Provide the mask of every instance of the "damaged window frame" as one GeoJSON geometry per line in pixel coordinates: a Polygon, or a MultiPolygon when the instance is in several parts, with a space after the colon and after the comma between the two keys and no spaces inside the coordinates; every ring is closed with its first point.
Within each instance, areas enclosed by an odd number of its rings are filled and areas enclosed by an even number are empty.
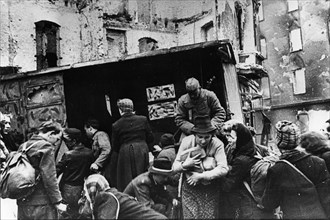
{"type": "Polygon", "coordinates": [[[201,27],[201,31],[203,40],[206,41],[210,41],[215,40],[214,34],[215,36],[214,30],[214,26],[213,21],[210,21],[208,22],[201,27]]]}
{"type": "Polygon", "coordinates": [[[36,38],[35,37],[36,44],[36,65],[37,70],[42,70],[47,68],[60,66],[59,62],[61,58],[60,55],[60,41],[61,39],[59,33],[60,29],[60,25],[50,21],[43,20],[35,22],[36,38]]]}
{"type": "Polygon", "coordinates": [[[299,8],[299,4],[298,0],[288,0],[287,2],[288,12],[292,12],[298,10],[299,8]]]}

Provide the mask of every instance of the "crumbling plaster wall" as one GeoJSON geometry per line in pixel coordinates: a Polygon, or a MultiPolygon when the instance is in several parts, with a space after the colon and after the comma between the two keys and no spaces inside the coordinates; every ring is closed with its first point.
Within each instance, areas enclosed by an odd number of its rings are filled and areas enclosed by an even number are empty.
{"type": "Polygon", "coordinates": [[[150,31],[142,30],[137,30],[131,29],[133,30],[129,30],[126,32],[127,42],[127,50],[128,54],[132,54],[139,53],[139,44],[138,40],[142,38],[147,37],[151,38],[157,41],[159,49],[166,48],[168,48],[178,46],[176,34],[163,32],[150,31]]]}
{"type": "Polygon", "coordinates": [[[327,21],[329,18],[329,2],[325,0],[313,1],[299,1],[299,10],[289,13],[287,12],[287,0],[278,0],[276,1],[263,1],[264,7],[264,21],[260,22],[261,35],[265,37],[267,44],[267,58],[263,63],[269,74],[271,90],[271,99],[273,105],[282,104],[288,104],[308,100],[330,98],[330,74],[329,41],[327,33],[327,21]],[[306,94],[294,95],[293,90],[293,71],[299,68],[305,68],[306,94]],[[289,38],[290,26],[295,25],[301,28],[303,50],[295,52],[290,52],[289,38]]]}
{"type": "MultiPolygon", "coordinates": [[[[236,1],[241,4],[243,9],[242,14],[242,33],[243,52],[247,53],[256,51],[255,37],[254,35],[255,31],[254,22],[254,11],[253,0],[245,0],[243,1],[236,1]]],[[[236,27],[235,30],[237,29],[236,27]]]]}
{"type": "MultiPolygon", "coordinates": [[[[21,72],[31,71],[36,70],[36,61],[35,22],[45,20],[53,22],[60,25],[60,35],[62,39],[60,42],[61,54],[62,58],[59,62],[63,65],[79,61],[79,52],[80,48],[79,41],[79,24],[78,17],[74,9],[49,3],[49,1],[20,1],[7,0],[1,2],[6,5],[8,10],[7,19],[4,20],[6,33],[2,28],[1,31],[1,38],[8,39],[8,44],[5,42],[8,46],[3,45],[1,53],[1,58],[11,66],[19,66],[21,72]]],[[[1,66],[7,64],[2,61],[1,66]]],[[[3,11],[1,8],[1,15],[3,11]]]]}
{"type": "MultiPolygon", "coordinates": [[[[234,49],[238,48],[237,31],[237,24],[235,12],[235,1],[231,0],[222,1],[208,0],[142,0],[94,0],[76,1],[83,4],[75,4],[75,1],[70,1],[66,7],[63,0],[54,1],[46,0],[30,1],[8,0],[1,0],[1,16],[2,20],[1,29],[1,66],[19,66],[21,72],[36,71],[36,61],[35,22],[45,20],[57,23],[60,27],[60,66],[83,62],[117,57],[108,45],[106,31],[107,27],[126,31],[126,54],[133,54],[139,52],[138,40],[145,37],[150,37],[157,41],[159,49],[202,42],[203,41],[201,27],[211,21],[216,22],[215,9],[215,3],[218,3],[218,20],[220,24],[218,30],[218,39],[228,39],[232,42],[234,49]]],[[[248,0],[241,0],[242,4],[247,5],[248,0]]]]}
{"type": "Polygon", "coordinates": [[[9,21],[10,19],[8,13],[9,7],[8,9],[8,4],[4,1],[0,1],[0,26],[1,33],[0,42],[0,66],[9,66],[9,46],[10,30],[9,21]]]}
{"type": "Polygon", "coordinates": [[[300,13],[301,27],[303,34],[303,52],[301,56],[306,65],[306,72],[307,92],[310,98],[330,98],[330,54],[329,33],[327,27],[330,16],[330,1],[302,1],[301,4],[302,9],[300,13]]]}
{"type": "Polygon", "coordinates": [[[190,44],[197,43],[205,41],[203,38],[202,29],[203,26],[211,21],[213,21],[214,26],[214,31],[213,35],[219,40],[228,39],[232,44],[233,48],[235,52],[236,59],[238,60],[239,45],[238,30],[238,26],[237,15],[235,9],[235,3],[240,4],[243,10],[242,13],[242,40],[243,48],[244,52],[256,52],[254,33],[253,8],[252,0],[239,0],[235,1],[229,0],[225,0],[221,1],[217,1],[217,13],[215,10],[215,0],[208,4],[208,8],[204,7],[204,9],[208,9],[209,11],[203,15],[200,19],[193,22],[189,22],[183,26],[178,34],[178,45],[186,44],[190,44]],[[217,27],[215,27],[216,23],[217,27]]]}
{"type": "MultiPolygon", "coordinates": [[[[202,18],[201,19],[194,22],[188,24],[183,27],[182,28],[178,34],[178,45],[192,44],[204,42],[205,41],[203,37],[202,30],[202,26],[212,21],[214,24],[214,16],[211,12],[207,14],[202,18]]],[[[215,35],[215,32],[212,34],[215,35]]]]}

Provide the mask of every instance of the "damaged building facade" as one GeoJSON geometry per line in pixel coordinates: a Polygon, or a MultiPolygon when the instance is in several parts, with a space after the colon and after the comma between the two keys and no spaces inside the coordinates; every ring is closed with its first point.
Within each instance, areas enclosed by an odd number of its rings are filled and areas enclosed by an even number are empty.
{"type": "Polygon", "coordinates": [[[102,129],[110,132],[112,123],[120,117],[115,102],[121,98],[129,97],[134,101],[136,113],[148,116],[151,125],[156,135],[166,132],[174,133],[177,129],[173,120],[177,98],[185,93],[184,82],[188,77],[195,77],[200,80],[202,86],[215,92],[228,113],[228,117],[244,120],[248,123],[257,126],[262,124],[254,114],[251,98],[254,94],[253,89],[260,90],[260,83],[267,75],[262,65],[263,58],[258,51],[261,49],[257,32],[258,24],[257,14],[259,5],[257,0],[224,1],[212,0],[118,0],[114,1],[100,0],[40,0],[36,1],[0,0],[1,13],[0,96],[0,110],[13,113],[12,127],[25,138],[44,120],[55,119],[72,127],[82,128],[84,120],[88,117],[97,117],[101,122],[102,129]]]}
{"type": "MultiPolygon", "coordinates": [[[[267,116],[266,120],[270,120],[273,124],[280,120],[287,119],[293,121],[300,126],[302,132],[310,130],[317,130],[324,129],[326,120],[330,119],[330,26],[330,1],[324,0],[315,1],[283,0],[271,0],[273,1],[261,0],[259,10],[259,28],[260,32],[259,36],[261,53],[264,58],[263,65],[268,72],[269,78],[264,78],[264,82],[262,87],[263,93],[263,99],[253,101],[256,112],[254,116],[261,118],[263,114],[267,116]]],[[[273,129],[271,133],[275,133],[273,129]]]]}

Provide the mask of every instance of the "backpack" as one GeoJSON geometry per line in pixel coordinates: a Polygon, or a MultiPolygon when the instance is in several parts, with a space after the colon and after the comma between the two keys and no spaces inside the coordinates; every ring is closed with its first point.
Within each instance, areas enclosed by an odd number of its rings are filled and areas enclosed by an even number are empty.
{"type": "Polygon", "coordinates": [[[30,163],[26,153],[32,146],[41,141],[37,141],[32,144],[26,149],[27,142],[23,143],[22,150],[18,151],[11,152],[7,158],[5,167],[3,172],[0,177],[0,198],[20,199],[24,198],[31,194],[34,190],[34,186],[38,183],[39,179],[39,175],[37,176],[34,168],[30,163]]]}
{"type": "MultiPolygon", "coordinates": [[[[275,155],[271,155],[263,157],[258,153],[255,157],[259,160],[251,167],[250,173],[251,181],[251,186],[248,190],[254,199],[258,204],[261,204],[261,199],[266,186],[266,178],[268,169],[275,164],[275,162],[279,160],[279,157],[275,155]]],[[[246,185],[246,183],[243,184],[246,185]]]]}

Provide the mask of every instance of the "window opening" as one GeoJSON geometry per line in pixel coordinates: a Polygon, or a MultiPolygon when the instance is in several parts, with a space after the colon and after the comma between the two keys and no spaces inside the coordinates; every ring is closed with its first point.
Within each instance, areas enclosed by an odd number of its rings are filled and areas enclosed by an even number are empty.
{"type": "Polygon", "coordinates": [[[52,22],[46,21],[42,21],[35,23],[36,25],[36,47],[37,52],[36,56],[37,60],[37,70],[45,69],[50,67],[54,67],[58,66],[59,54],[59,28],[60,26],[52,22]]]}

